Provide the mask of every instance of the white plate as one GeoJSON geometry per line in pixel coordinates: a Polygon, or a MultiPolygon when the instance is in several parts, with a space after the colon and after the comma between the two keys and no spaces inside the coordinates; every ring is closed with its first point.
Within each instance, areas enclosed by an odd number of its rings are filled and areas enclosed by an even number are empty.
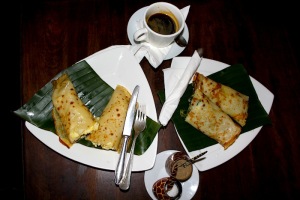
{"type": "MultiPolygon", "coordinates": [[[[146,189],[148,193],[153,200],[157,199],[154,195],[152,191],[152,187],[155,182],[161,178],[170,176],[166,173],[165,166],[165,162],[170,155],[175,152],[178,152],[175,150],[169,150],[158,153],[157,155],[154,167],[151,170],[145,171],[144,177],[144,181],[146,189]]],[[[179,199],[187,200],[192,198],[195,194],[198,188],[199,183],[200,179],[199,177],[199,173],[196,167],[193,164],[193,172],[190,178],[186,181],[185,182],[181,182],[182,184],[182,194],[180,198],[179,199]]]]}
{"type": "MultiPolygon", "coordinates": [[[[181,142],[187,153],[191,158],[197,155],[201,152],[207,151],[205,156],[206,158],[200,162],[194,164],[198,169],[200,171],[205,171],[220,165],[237,155],[240,152],[254,139],[262,127],[262,126],[242,134],[241,134],[235,142],[229,148],[225,150],[220,144],[216,144],[203,149],[200,149],[195,151],[189,152],[185,146],[177,131],[177,133],[181,142]]],[[[274,96],[269,90],[256,80],[250,76],[250,78],[255,89],[259,99],[267,113],[269,113],[274,99],[274,96]]],[[[206,76],[223,69],[229,66],[229,65],[221,62],[203,58],[201,62],[200,66],[197,71],[205,75],[206,76]]],[[[177,57],[172,60],[171,68],[181,68],[188,65],[188,63],[191,58],[189,57],[177,57]]]]}
{"type": "MultiPolygon", "coordinates": [[[[136,59],[125,47],[118,47],[116,48],[108,48],[98,52],[86,58],[85,59],[100,77],[113,88],[115,88],[117,84],[123,85],[132,93],[133,90],[136,84],[140,85],[140,91],[138,97],[138,103],[147,105],[147,109],[146,111],[147,115],[155,121],[157,121],[157,115],[153,97],[151,90],[144,73],[136,59]]],[[[92,148],[76,143],[69,149],[60,143],[57,135],[51,132],[39,128],[27,122],[25,124],[29,131],[47,146],[64,156],[84,164],[98,168],[110,170],[115,170],[119,156],[119,154],[115,151],[111,151],[92,148]]],[[[154,164],[157,151],[157,144],[158,138],[157,134],[152,143],[146,152],[140,156],[134,156],[133,171],[143,171],[152,168],[154,164]]]]}
{"type": "MultiPolygon", "coordinates": [[[[146,10],[147,6],[140,9],[133,14],[129,20],[127,27],[127,34],[131,44],[133,44],[131,45],[138,44],[134,41],[133,36],[134,32],[138,29],[137,24],[140,19],[142,19],[144,11],[146,10]]],[[[181,47],[176,43],[175,42],[171,44],[172,46],[169,52],[166,56],[164,60],[168,60],[180,54],[185,48],[186,47],[181,47]]],[[[186,40],[188,43],[189,37],[189,31],[187,26],[185,22],[184,32],[183,30],[183,35],[182,35],[186,40]]]]}

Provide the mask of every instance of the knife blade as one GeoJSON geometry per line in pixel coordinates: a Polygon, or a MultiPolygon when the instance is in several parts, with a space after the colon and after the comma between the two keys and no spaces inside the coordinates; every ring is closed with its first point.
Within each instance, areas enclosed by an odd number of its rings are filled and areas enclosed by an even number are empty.
{"type": "Polygon", "coordinates": [[[121,181],[125,165],[125,159],[127,148],[127,144],[128,140],[131,135],[134,118],[135,117],[136,105],[138,95],[140,86],[138,85],[136,85],[133,91],[129,104],[126,116],[125,121],[123,132],[123,142],[122,146],[117,165],[115,171],[115,184],[119,185],[120,181],[121,181]]]}

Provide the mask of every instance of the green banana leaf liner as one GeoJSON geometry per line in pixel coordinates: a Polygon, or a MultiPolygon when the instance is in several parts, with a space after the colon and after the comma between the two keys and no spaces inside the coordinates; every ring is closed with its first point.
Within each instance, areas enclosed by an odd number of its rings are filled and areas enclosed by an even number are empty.
{"type": "MultiPolygon", "coordinates": [[[[242,64],[237,64],[228,67],[222,70],[207,76],[211,79],[215,81],[228,86],[248,96],[249,96],[249,101],[248,116],[246,124],[242,129],[242,133],[245,133],[258,127],[268,124],[272,124],[267,112],[266,112],[258,98],[258,97],[250,78],[242,64]]],[[[192,84],[189,84],[185,92],[181,98],[178,106],[173,115],[171,119],[175,126],[178,133],[189,152],[202,149],[218,143],[216,141],[210,138],[186,122],[185,123],[185,118],[189,105],[189,101],[193,93],[193,88],[192,84]]],[[[165,91],[158,91],[158,95],[162,103],[166,102],[165,101],[165,91]]]]}
{"type": "MultiPolygon", "coordinates": [[[[100,116],[110,99],[114,91],[115,90],[99,77],[99,76],[85,60],[83,60],[62,71],[58,74],[36,93],[34,95],[29,101],[17,110],[14,111],[15,114],[34,125],[42,129],[53,132],[55,135],[55,128],[53,119],[51,114],[53,106],[51,97],[53,88],[51,81],[56,79],[64,73],[68,74],[81,100],[88,108],[94,116],[100,116]]],[[[135,152],[136,155],[142,155],[148,148],[151,144],[161,126],[161,125],[147,116],[146,128],[139,136],[136,141],[135,152]]],[[[86,140],[84,138],[76,142],[89,147],[95,148],[90,141],[86,140]]]]}

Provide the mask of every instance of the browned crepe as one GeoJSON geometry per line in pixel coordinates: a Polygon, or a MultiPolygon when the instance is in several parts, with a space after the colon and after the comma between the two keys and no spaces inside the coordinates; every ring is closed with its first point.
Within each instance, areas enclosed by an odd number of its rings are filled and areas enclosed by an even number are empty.
{"type": "Polygon", "coordinates": [[[194,74],[193,81],[194,91],[185,120],[187,122],[205,134],[219,143],[226,149],[234,143],[241,133],[241,126],[245,126],[248,115],[248,109],[249,97],[229,87],[214,81],[197,72],[194,74]]]}
{"type": "Polygon", "coordinates": [[[98,130],[88,135],[86,139],[91,141],[95,146],[100,146],[104,149],[118,150],[119,146],[122,136],[126,115],[128,108],[131,95],[125,87],[118,85],[114,91],[110,100],[98,120],[99,126],[98,130]]]}
{"type": "Polygon", "coordinates": [[[192,125],[194,127],[202,132],[206,135],[215,140],[219,143],[226,149],[237,139],[241,131],[241,127],[238,125],[225,113],[214,103],[207,98],[198,88],[194,92],[192,99],[190,103],[187,115],[185,121],[192,125]]]}
{"type": "Polygon", "coordinates": [[[193,83],[197,89],[195,90],[200,90],[213,102],[224,112],[234,119],[238,123],[242,126],[246,125],[246,120],[248,116],[248,109],[249,97],[229,87],[222,84],[218,83],[199,73],[195,73],[193,79],[193,83]]]}
{"type": "Polygon", "coordinates": [[[64,74],[56,80],[52,81],[53,87],[52,101],[53,105],[52,116],[53,117],[56,130],[56,133],[59,137],[61,142],[67,146],[67,147],[71,147],[76,141],[90,133],[98,129],[98,122],[94,118],[91,113],[88,109],[82,102],[78,96],[74,87],[72,83],[67,74],[64,74]]]}

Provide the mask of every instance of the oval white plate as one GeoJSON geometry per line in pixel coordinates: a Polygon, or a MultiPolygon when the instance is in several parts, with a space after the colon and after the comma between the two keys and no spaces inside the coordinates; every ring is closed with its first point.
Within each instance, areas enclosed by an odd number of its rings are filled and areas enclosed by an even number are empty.
{"type": "MultiPolygon", "coordinates": [[[[112,87],[115,88],[117,84],[125,86],[131,93],[136,85],[140,85],[140,90],[138,98],[138,103],[147,105],[146,111],[147,115],[155,121],[157,121],[157,115],[153,97],[149,84],[139,64],[134,56],[129,51],[126,47],[115,47],[113,46],[98,52],[84,59],[89,63],[89,64],[102,79],[112,87]]],[[[110,170],[115,170],[119,156],[119,154],[115,151],[111,151],[92,148],[76,143],[69,149],[60,143],[57,135],[51,132],[39,128],[27,122],[24,123],[30,132],[46,145],[55,151],[66,157],[84,164],[98,168],[110,170]]],[[[146,152],[140,156],[134,156],[133,171],[143,171],[152,168],[154,164],[157,151],[158,136],[156,135],[152,143],[146,152]]]]}
{"type": "MultiPolygon", "coordinates": [[[[159,153],[157,155],[154,167],[151,170],[145,171],[144,177],[144,181],[146,189],[148,193],[153,200],[157,199],[154,195],[152,191],[152,187],[155,182],[161,178],[170,176],[166,173],[165,166],[165,161],[167,160],[168,156],[175,152],[178,152],[175,150],[168,150],[159,153]]],[[[192,199],[192,198],[195,194],[198,188],[199,182],[200,182],[199,173],[196,167],[193,164],[193,172],[191,176],[187,181],[184,182],[180,182],[182,183],[182,194],[180,198],[179,199],[185,200],[192,199]]]]}
{"type": "MultiPolygon", "coordinates": [[[[133,45],[138,44],[134,41],[133,36],[134,33],[137,29],[137,23],[143,16],[144,11],[146,10],[147,6],[140,9],[133,14],[129,20],[127,27],[127,34],[131,44],[133,45]]],[[[171,44],[172,46],[168,54],[166,55],[165,60],[168,60],[180,54],[185,48],[186,47],[181,47],[177,44],[174,42],[175,43],[171,44]]],[[[187,25],[185,24],[184,30],[182,36],[186,39],[187,43],[189,39],[189,31],[187,25]]]]}
{"type": "MultiPolygon", "coordinates": [[[[220,144],[216,144],[203,149],[198,150],[190,152],[188,151],[178,133],[177,134],[184,148],[189,156],[193,157],[197,155],[202,152],[207,151],[205,155],[206,158],[200,162],[194,164],[198,169],[200,171],[205,171],[220,165],[237,155],[240,152],[254,139],[262,127],[259,127],[246,133],[241,134],[235,142],[235,143],[225,150],[220,144]]],[[[256,80],[250,76],[250,78],[255,89],[259,99],[267,113],[269,113],[273,102],[274,96],[269,90],[256,80]]],[[[229,66],[229,65],[221,62],[209,59],[203,58],[199,67],[197,71],[207,76],[213,73],[221,70],[229,66]]],[[[187,66],[189,61],[190,61],[191,57],[176,57],[172,59],[171,68],[176,69],[185,70],[181,68],[187,66]]],[[[165,76],[165,78],[170,78],[170,76],[165,76]]],[[[165,82],[169,82],[166,79],[165,82]]]]}

